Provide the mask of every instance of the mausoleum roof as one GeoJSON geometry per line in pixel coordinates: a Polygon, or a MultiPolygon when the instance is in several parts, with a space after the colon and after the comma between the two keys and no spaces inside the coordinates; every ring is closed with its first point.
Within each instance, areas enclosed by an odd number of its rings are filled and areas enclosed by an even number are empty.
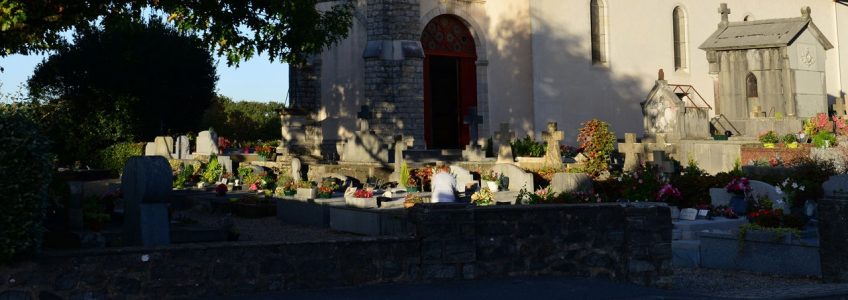
{"type": "Polygon", "coordinates": [[[791,45],[806,29],[819,41],[826,50],[833,48],[833,46],[815,25],[810,18],[801,17],[799,18],[771,19],[755,21],[729,22],[726,26],[722,26],[701,45],[699,49],[708,50],[728,50],[751,49],[783,47],[791,45]]]}

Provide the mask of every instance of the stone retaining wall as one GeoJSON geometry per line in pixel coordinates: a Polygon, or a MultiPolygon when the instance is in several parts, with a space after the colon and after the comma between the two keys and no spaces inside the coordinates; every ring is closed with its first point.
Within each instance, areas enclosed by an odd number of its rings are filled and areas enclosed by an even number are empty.
{"type": "Polygon", "coordinates": [[[409,212],[416,233],[410,237],[359,238],[347,240],[293,243],[227,243],[182,245],[154,248],[119,248],[46,254],[34,261],[0,268],[0,297],[48,299],[52,296],[108,298],[189,298],[290,289],[339,287],[386,283],[544,275],[596,277],[651,286],[670,287],[671,263],[671,220],[667,207],[623,207],[619,205],[574,205],[471,207],[463,205],[426,205],[418,205],[409,212]]]}

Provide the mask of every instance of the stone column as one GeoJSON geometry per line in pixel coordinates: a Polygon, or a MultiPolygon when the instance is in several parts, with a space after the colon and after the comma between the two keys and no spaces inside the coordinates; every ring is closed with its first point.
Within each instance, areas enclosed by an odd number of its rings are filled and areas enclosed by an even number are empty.
{"type": "Polygon", "coordinates": [[[365,60],[365,96],[374,113],[371,125],[375,134],[390,143],[392,137],[399,134],[413,137],[417,144],[416,148],[423,146],[424,136],[423,89],[423,61],[424,53],[420,41],[421,33],[419,29],[420,7],[419,0],[368,0],[367,45],[363,56],[365,60]]]}

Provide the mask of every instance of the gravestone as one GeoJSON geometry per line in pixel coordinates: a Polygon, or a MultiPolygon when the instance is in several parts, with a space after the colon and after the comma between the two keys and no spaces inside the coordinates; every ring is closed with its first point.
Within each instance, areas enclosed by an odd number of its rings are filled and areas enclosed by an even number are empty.
{"type": "Polygon", "coordinates": [[[218,163],[223,166],[223,171],[227,173],[234,173],[234,163],[231,158],[232,157],[224,155],[222,156],[217,156],[218,163]]]}
{"type": "Polygon", "coordinates": [[[340,155],[340,161],[351,163],[374,163],[387,164],[389,160],[388,150],[380,138],[373,134],[370,129],[369,120],[371,117],[370,109],[366,106],[362,106],[361,110],[358,116],[359,131],[351,138],[347,139],[342,148],[340,155]]]}
{"type": "Polygon", "coordinates": [[[168,136],[157,136],[154,141],[155,147],[155,154],[161,156],[165,157],[167,160],[172,158],[171,154],[173,153],[174,147],[174,141],[172,137],[168,136]]]}
{"type": "Polygon", "coordinates": [[[735,195],[728,192],[723,188],[710,188],[709,191],[711,199],[711,206],[728,206],[730,203],[730,199],[735,195]]]}
{"type": "Polygon", "coordinates": [[[848,197],[848,175],[837,175],[835,176],[830,176],[829,180],[825,181],[822,185],[824,196],[828,197],[837,198],[844,198],[848,197]]]}
{"type": "Polygon", "coordinates": [[[625,133],[625,143],[618,143],[618,152],[625,154],[625,159],[623,169],[626,172],[631,172],[635,170],[641,163],[641,158],[643,154],[644,149],[642,143],[637,143],[636,134],[632,133],[625,133]]]}
{"type": "Polygon", "coordinates": [[[555,173],[552,179],[550,187],[551,191],[557,194],[561,193],[586,192],[591,191],[593,188],[592,179],[587,174],[581,173],[555,173]]]}
{"type": "Polygon", "coordinates": [[[847,102],[848,104],[848,95],[843,95],[843,97],[836,97],[835,102],[832,107],[835,113],[835,116],[845,119],[848,114],[848,113],[845,108],[848,108],[847,102]]]}
{"type": "Polygon", "coordinates": [[[175,148],[172,156],[176,159],[190,159],[190,142],[188,136],[182,135],[175,140],[174,144],[175,148]]]}
{"type": "Polygon", "coordinates": [[[478,125],[483,121],[482,117],[477,114],[477,107],[469,107],[466,115],[463,120],[463,124],[469,125],[469,141],[462,153],[463,160],[475,162],[483,161],[487,158],[485,152],[478,143],[479,136],[478,131],[478,125]]]}
{"type": "Polygon", "coordinates": [[[456,179],[457,187],[458,192],[463,193],[465,192],[467,187],[471,184],[476,183],[474,179],[472,174],[466,169],[455,165],[450,165],[450,172],[454,175],[456,179]]]}
{"type": "Polygon", "coordinates": [[[548,131],[542,133],[542,137],[547,143],[546,153],[544,157],[545,163],[546,165],[559,166],[562,164],[562,161],[560,149],[560,143],[565,137],[563,132],[557,130],[557,122],[549,122],[547,126],[548,131]]]}
{"type": "Polygon", "coordinates": [[[172,175],[169,163],[165,158],[157,156],[131,157],[124,166],[122,178],[122,189],[125,208],[124,225],[125,245],[157,246],[170,244],[170,224],[168,216],[168,201],[172,187],[172,175]]]}
{"type": "Polygon", "coordinates": [[[393,172],[390,176],[389,180],[398,182],[401,187],[405,186],[407,182],[400,182],[400,174],[403,164],[405,160],[403,154],[408,148],[408,146],[414,142],[413,138],[408,138],[413,142],[409,142],[403,135],[399,135],[395,137],[394,147],[393,168],[393,172]]]}
{"type": "Polygon", "coordinates": [[[496,172],[506,179],[506,185],[509,191],[520,191],[521,189],[525,189],[530,192],[534,192],[534,181],[533,174],[527,172],[511,163],[498,163],[492,169],[492,171],[496,172]]]}
{"type": "Polygon", "coordinates": [[[196,146],[196,153],[207,155],[215,154],[219,153],[217,142],[217,134],[213,131],[202,131],[197,135],[196,146]]]}
{"type": "Polygon", "coordinates": [[[675,165],[673,161],[666,159],[666,152],[662,151],[653,151],[653,159],[651,163],[656,166],[659,172],[669,175],[675,172],[675,165]]]}
{"type": "Polygon", "coordinates": [[[751,189],[750,193],[754,199],[759,199],[764,197],[768,197],[774,204],[773,209],[783,209],[784,213],[788,214],[790,209],[789,203],[785,203],[782,205],[778,205],[777,201],[784,201],[784,195],[777,192],[776,187],[770,184],[760,181],[754,180],[750,180],[749,182],[751,189]]]}
{"type": "Polygon", "coordinates": [[[505,163],[514,163],[514,157],[511,146],[511,142],[515,137],[515,133],[510,130],[510,124],[506,123],[501,123],[499,131],[495,133],[495,140],[497,143],[498,150],[497,161],[498,164],[505,163]]]}
{"type": "Polygon", "coordinates": [[[156,156],[156,144],[153,142],[148,142],[145,144],[144,155],[147,156],[156,156]]]}
{"type": "Polygon", "coordinates": [[[291,171],[290,175],[294,181],[295,183],[299,183],[302,177],[301,168],[302,170],[302,164],[300,159],[298,158],[292,158],[291,161],[291,171]]]}

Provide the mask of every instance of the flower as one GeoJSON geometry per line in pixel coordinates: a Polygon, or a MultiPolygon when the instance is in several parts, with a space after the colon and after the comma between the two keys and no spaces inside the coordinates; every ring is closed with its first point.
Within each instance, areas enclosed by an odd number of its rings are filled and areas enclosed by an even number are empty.
{"type": "Polygon", "coordinates": [[[360,189],[355,191],[353,195],[356,198],[369,198],[373,197],[373,190],[367,189],[360,189]]]}
{"type": "Polygon", "coordinates": [[[491,205],[495,203],[493,200],[494,196],[492,192],[487,188],[482,188],[481,190],[472,194],[471,199],[471,203],[481,206],[491,205]]]}

